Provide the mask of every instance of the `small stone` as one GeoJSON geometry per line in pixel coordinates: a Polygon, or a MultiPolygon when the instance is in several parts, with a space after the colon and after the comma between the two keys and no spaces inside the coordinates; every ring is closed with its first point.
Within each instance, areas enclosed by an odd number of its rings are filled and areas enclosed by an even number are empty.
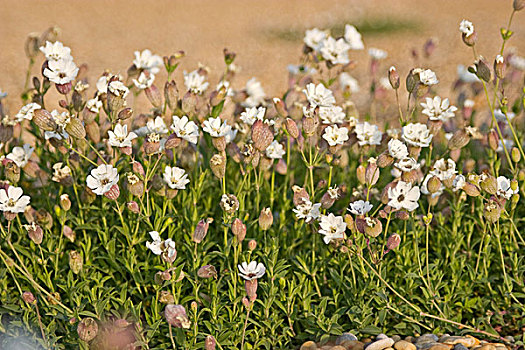
{"type": "Polygon", "coordinates": [[[459,343],[454,345],[454,350],[468,350],[468,348],[462,344],[459,343]]]}
{"type": "Polygon", "coordinates": [[[336,346],[331,347],[331,350],[346,350],[346,348],[340,345],[336,345],[336,346]]]}
{"type": "Polygon", "coordinates": [[[439,343],[436,343],[436,344],[429,348],[429,350],[450,350],[448,349],[452,348],[447,345],[439,343]]]}
{"type": "Polygon", "coordinates": [[[439,343],[432,341],[427,340],[426,342],[416,342],[416,344],[415,344],[418,350],[425,350],[429,349],[435,345],[439,344],[439,343]]]}
{"type": "Polygon", "coordinates": [[[364,343],[356,340],[349,341],[347,340],[340,344],[340,345],[344,346],[347,350],[363,350],[364,348],[364,343]]]}
{"type": "Polygon", "coordinates": [[[394,343],[394,342],[391,338],[388,338],[384,339],[378,340],[368,345],[365,349],[368,350],[382,350],[392,346],[394,343]]]}
{"type": "Polygon", "coordinates": [[[414,343],[415,338],[411,336],[407,336],[406,338],[405,336],[405,341],[409,342],[414,343]]]}
{"type": "Polygon", "coordinates": [[[388,338],[388,336],[382,333],[378,335],[377,334],[376,340],[380,340],[388,338]]]}
{"type": "Polygon", "coordinates": [[[307,341],[301,345],[300,350],[315,350],[317,349],[317,345],[312,341],[307,341]]]}
{"type": "Polygon", "coordinates": [[[451,336],[450,334],[444,334],[440,336],[438,342],[440,343],[444,343],[444,342],[447,338],[451,336]]]}
{"type": "Polygon", "coordinates": [[[336,345],[340,345],[345,341],[356,341],[357,339],[357,338],[354,334],[347,332],[346,332],[336,338],[336,345]]]}
{"type": "Polygon", "coordinates": [[[480,342],[475,338],[473,337],[469,337],[451,336],[444,339],[443,339],[442,343],[452,345],[461,344],[468,348],[475,346],[476,344],[480,342]]]}
{"type": "Polygon", "coordinates": [[[416,342],[417,343],[429,342],[430,341],[437,342],[439,338],[438,337],[437,335],[428,333],[418,337],[418,338],[416,342]]]}
{"type": "Polygon", "coordinates": [[[402,338],[398,335],[395,335],[391,337],[394,341],[395,342],[402,340],[400,339],[402,338]]]}
{"type": "Polygon", "coordinates": [[[490,344],[484,344],[486,345],[482,345],[479,349],[480,350],[496,350],[496,347],[494,345],[490,344]]]}
{"type": "Polygon", "coordinates": [[[367,343],[371,343],[372,341],[372,339],[370,338],[365,338],[361,340],[363,341],[362,342],[366,344],[367,343]]]}
{"type": "Polygon", "coordinates": [[[333,347],[329,345],[325,345],[321,347],[320,350],[329,350],[333,348],[333,347]]]}
{"type": "Polygon", "coordinates": [[[394,344],[394,348],[397,350],[416,350],[416,346],[412,343],[405,340],[400,340],[394,344]]]}

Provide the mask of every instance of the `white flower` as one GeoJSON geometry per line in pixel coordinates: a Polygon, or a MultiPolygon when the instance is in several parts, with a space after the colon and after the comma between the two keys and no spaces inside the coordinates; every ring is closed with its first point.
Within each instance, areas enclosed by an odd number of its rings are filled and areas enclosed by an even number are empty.
{"type": "Polygon", "coordinates": [[[266,124],[271,125],[275,124],[275,121],[267,119],[265,121],[264,117],[266,112],[266,108],[262,107],[250,107],[252,108],[247,108],[242,112],[240,117],[241,121],[250,126],[251,126],[258,120],[264,121],[266,124]]]}
{"type": "Polygon", "coordinates": [[[410,157],[407,157],[400,160],[394,164],[397,168],[404,172],[409,172],[413,170],[417,170],[420,166],[420,165],[414,158],[410,157]]]}
{"type": "Polygon", "coordinates": [[[90,111],[93,113],[98,114],[103,105],[102,101],[101,101],[97,98],[92,98],[94,99],[89,99],[86,103],[85,107],[90,111]]]}
{"type": "Polygon", "coordinates": [[[152,52],[148,49],[141,52],[139,51],[134,51],[135,59],[133,63],[137,69],[143,69],[148,71],[152,73],[152,74],[156,74],[160,71],[159,67],[163,65],[163,61],[161,57],[157,55],[152,54],[152,52]]]}
{"type": "Polygon", "coordinates": [[[405,209],[409,211],[412,211],[419,207],[418,201],[420,197],[420,191],[419,187],[415,186],[413,187],[411,183],[399,181],[395,187],[388,188],[388,198],[389,200],[388,205],[396,210],[405,209]]]}
{"type": "Polygon", "coordinates": [[[196,123],[192,121],[189,121],[189,119],[186,115],[181,118],[177,116],[173,116],[172,124],[170,128],[175,132],[177,136],[193,144],[197,144],[199,136],[199,129],[196,123]]]}
{"type": "Polygon", "coordinates": [[[344,91],[348,90],[352,93],[356,93],[360,91],[360,89],[358,81],[349,74],[345,72],[342,72],[339,77],[339,83],[341,87],[342,90],[344,91]]]}
{"type": "Polygon", "coordinates": [[[465,19],[463,19],[460,24],[459,28],[460,32],[464,34],[468,37],[474,33],[474,28],[473,24],[469,21],[465,19]]]}
{"type": "Polygon", "coordinates": [[[314,68],[309,67],[302,65],[293,65],[291,64],[287,66],[287,68],[288,72],[293,75],[304,74],[314,74],[318,71],[314,68]]]}
{"type": "Polygon", "coordinates": [[[232,127],[229,127],[229,128],[225,136],[224,136],[226,144],[228,144],[234,140],[238,132],[238,130],[232,127]]]}
{"type": "Polygon", "coordinates": [[[14,147],[11,152],[5,157],[8,159],[13,161],[18,167],[23,168],[28,162],[34,150],[35,149],[28,144],[24,144],[23,147],[14,147]]]}
{"type": "Polygon", "coordinates": [[[109,138],[109,144],[110,146],[122,148],[123,147],[132,147],[132,140],[138,137],[133,131],[128,134],[127,125],[122,125],[119,123],[117,123],[113,131],[109,130],[108,132],[109,138]]]}
{"type": "Polygon", "coordinates": [[[318,51],[321,47],[321,43],[322,43],[324,39],[328,37],[328,33],[317,28],[312,28],[314,29],[306,30],[304,39],[303,40],[306,45],[315,51],[318,51]]]}
{"type": "Polygon", "coordinates": [[[98,80],[96,84],[96,87],[99,94],[103,94],[107,93],[109,81],[111,77],[110,75],[102,75],[98,80]]]}
{"type": "Polygon", "coordinates": [[[517,186],[515,190],[514,191],[511,187],[511,181],[505,177],[500,175],[497,179],[497,195],[501,196],[509,200],[513,194],[517,194],[519,192],[519,188],[517,186]]]}
{"type": "Polygon", "coordinates": [[[74,90],[80,93],[85,91],[91,86],[88,84],[84,81],[77,81],[74,87],[74,90]]]}
{"type": "Polygon", "coordinates": [[[20,122],[25,119],[29,120],[33,120],[32,119],[34,115],[34,111],[41,108],[40,104],[34,103],[29,103],[22,107],[19,111],[15,116],[16,120],[20,122]]]}
{"type": "Polygon", "coordinates": [[[155,78],[154,74],[149,73],[145,72],[141,72],[138,78],[132,80],[134,84],[138,89],[143,90],[150,87],[153,83],[155,79],[155,78]]]}
{"type": "Polygon", "coordinates": [[[129,92],[129,90],[126,85],[122,82],[118,80],[115,80],[110,83],[109,84],[107,89],[110,92],[114,95],[118,96],[124,99],[126,98],[129,92]]]}
{"type": "Polygon", "coordinates": [[[267,157],[271,159],[281,159],[285,153],[284,147],[278,141],[274,140],[266,149],[265,152],[267,157]]]}
{"type": "Polygon", "coordinates": [[[43,74],[53,83],[61,85],[69,83],[75,79],[78,73],[79,69],[73,61],[72,59],[62,59],[58,60],[54,60],[48,61],[48,66],[44,70],[43,74]]]}
{"type": "Polygon", "coordinates": [[[343,239],[345,232],[347,226],[342,216],[336,216],[331,213],[328,215],[323,215],[321,216],[319,233],[324,235],[323,239],[326,244],[328,244],[334,239],[343,239]]]}
{"type": "Polygon", "coordinates": [[[52,167],[54,171],[52,179],[53,181],[58,182],[72,175],[71,170],[68,166],[63,164],[62,162],[55,163],[52,167]]]}
{"type": "Polygon", "coordinates": [[[418,147],[427,147],[429,146],[433,136],[430,131],[425,124],[417,123],[411,123],[402,127],[402,139],[410,145],[418,147]]]}
{"type": "Polygon", "coordinates": [[[399,160],[403,159],[407,157],[408,157],[408,149],[406,145],[401,141],[397,139],[391,139],[388,143],[388,151],[390,155],[391,156],[399,160]]]}
{"type": "Polygon", "coordinates": [[[327,107],[319,107],[319,116],[321,119],[323,124],[340,124],[344,123],[346,116],[345,112],[344,112],[342,107],[338,106],[331,106],[327,107]]]}
{"type": "Polygon", "coordinates": [[[151,238],[154,241],[150,242],[146,242],[146,247],[152,251],[155,255],[161,255],[163,251],[162,248],[162,241],[160,238],[159,232],[155,231],[150,231],[149,234],[151,238]]]}
{"type": "Polygon", "coordinates": [[[443,158],[439,159],[435,162],[433,167],[429,174],[437,176],[442,182],[456,176],[457,172],[456,167],[456,163],[451,159],[446,160],[443,158]]]}
{"type": "Polygon", "coordinates": [[[167,134],[169,130],[166,125],[162,117],[159,116],[154,119],[150,120],[149,120],[145,126],[135,130],[135,133],[139,136],[143,136],[153,134],[151,133],[162,135],[167,134]]]}
{"type": "Polygon", "coordinates": [[[344,65],[350,62],[348,55],[348,50],[350,49],[350,45],[342,38],[336,40],[331,36],[325,39],[324,39],[321,45],[320,52],[323,58],[329,61],[333,64],[340,64],[344,65]]]}
{"type": "Polygon", "coordinates": [[[457,174],[453,181],[452,185],[452,189],[455,193],[456,192],[460,190],[465,186],[466,182],[465,176],[461,174],[458,175],[457,174]]]}
{"type": "Polygon", "coordinates": [[[313,220],[316,220],[320,215],[320,211],[321,203],[312,204],[312,202],[304,198],[303,199],[302,204],[298,205],[293,211],[298,219],[305,219],[305,222],[308,223],[313,220]]]}
{"type": "Polygon", "coordinates": [[[56,61],[64,59],[71,59],[71,50],[69,47],[65,47],[61,42],[57,41],[53,43],[47,41],[45,46],[40,47],[40,51],[44,54],[47,60],[52,61],[56,61]]]}
{"type": "Polygon", "coordinates": [[[359,146],[370,145],[380,145],[382,137],[382,133],[379,129],[377,125],[374,125],[367,122],[363,122],[365,123],[360,123],[356,125],[355,130],[357,137],[359,146]]]}
{"type": "Polygon", "coordinates": [[[220,91],[223,87],[224,88],[226,92],[226,96],[230,96],[228,97],[234,96],[234,92],[229,81],[223,80],[222,80],[217,84],[216,89],[216,91],[220,91]]]}
{"type": "Polygon", "coordinates": [[[244,107],[254,107],[259,105],[264,104],[264,100],[266,96],[264,89],[262,87],[261,83],[254,78],[252,78],[246,82],[245,90],[248,96],[241,104],[244,107]]]}
{"type": "Polygon", "coordinates": [[[95,194],[99,195],[103,195],[109,191],[113,186],[117,184],[119,179],[119,175],[117,169],[110,165],[103,164],[92,170],[90,174],[87,178],[87,185],[95,194]]]}
{"type": "Polygon", "coordinates": [[[466,83],[471,83],[480,82],[480,79],[473,73],[469,72],[467,68],[463,65],[458,65],[457,67],[457,71],[458,79],[463,82],[466,83]]]}
{"type": "Polygon", "coordinates": [[[382,60],[386,58],[387,58],[388,55],[386,51],[376,48],[370,48],[368,51],[369,56],[374,60],[382,60]]]}
{"type": "Polygon", "coordinates": [[[247,280],[252,280],[261,278],[265,273],[266,269],[264,265],[262,263],[258,263],[255,261],[253,261],[248,264],[249,263],[243,262],[244,263],[238,265],[239,273],[239,275],[243,278],[247,280]]]}
{"type": "Polygon", "coordinates": [[[351,25],[347,24],[346,26],[345,24],[345,29],[344,38],[349,45],[351,50],[360,50],[364,49],[364,44],[362,40],[362,36],[361,35],[353,25],[351,25]]]}
{"type": "Polygon", "coordinates": [[[512,55],[508,60],[509,64],[514,68],[518,70],[525,71],[525,58],[517,55],[512,55]]]}
{"type": "Polygon", "coordinates": [[[437,121],[437,120],[445,122],[449,119],[455,116],[454,113],[458,109],[454,106],[450,106],[448,97],[442,100],[440,96],[435,96],[433,99],[428,97],[426,98],[426,102],[420,104],[424,108],[422,113],[428,116],[430,120],[437,121]]]}
{"type": "Polygon", "coordinates": [[[19,213],[23,213],[30,202],[30,197],[27,195],[23,195],[23,190],[19,187],[9,186],[7,190],[3,189],[0,190],[0,209],[2,212],[19,213]]]}
{"type": "Polygon", "coordinates": [[[185,174],[185,170],[181,168],[175,167],[166,166],[163,177],[166,184],[172,189],[185,189],[187,184],[191,181],[187,179],[188,175],[185,174]]]}
{"type": "Polygon", "coordinates": [[[323,107],[327,107],[331,106],[335,103],[335,99],[331,90],[327,89],[322,83],[316,85],[310,82],[303,91],[305,94],[308,101],[312,107],[320,106],[323,107]]]}
{"type": "Polygon", "coordinates": [[[435,85],[439,83],[439,81],[437,78],[436,73],[429,69],[425,69],[427,70],[420,70],[419,73],[419,79],[421,83],[427,86],[435,85]]]}
{"type": "Polygon", "coordinates": [[[224,137],[229,133],[231,132],[231,126],[229,126],[225,120],[223,123],[220,117],[219,117],[214,118],[212,117],[203,122],[203,131],[204,131],[210,134],[210,136],[215,137],[224,137]]]}
{"type": "Polygon", "coordinates": [[[350,209],[346,209],[352,213],[352,214],[357,215],[361,215],[363,216],[367,214],[374,207],[368,201],[359,200],[352,203],[350,203],[350,209]]]}
{"type": "Polygon", "coordinates": [[[332,125],[325,128],[324,132],[322,137],[327,141],[330,146],[342,145],[346,141],[349,139],[348,133],[348,129],[345,127],[339,127],[336,125],[332,125]]]}
{"type": "Polygon", "coordinates": [[[206,76],[199,74],[199,70],[195,70],[189,73],[185,71],[183,72],[184,76],[184,83],[188,91],[190,91],[196,94],[201,94],[208,88],[209,84],[206,80],[206,76]]]}
{"type": "Polygon", "coordinates": [[[57,131],[46,131],[44,134],[45,139],[48,140],[52,138],[59,140],[68,139],[69,135],[65,130],[65,128],[70,121],[70,116],[67,111],[60,113],[56,110],[52,110],[51,114],[58,127],[57,131]]]}

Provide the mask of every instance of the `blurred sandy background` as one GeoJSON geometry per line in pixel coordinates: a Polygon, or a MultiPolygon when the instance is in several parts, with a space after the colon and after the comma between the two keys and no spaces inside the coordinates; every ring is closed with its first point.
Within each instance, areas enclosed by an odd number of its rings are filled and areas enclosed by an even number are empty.
{"type": "MultiPolygon", "coordinates": [[[[91,86],[104,69],[124,73],[131,64],[134,51],[148,48],[162,57],[183,49],[187,54],[176,78],[181,81],[182,69],[194,70],[199,62],[211,67],[211,81],[223,71],[222,49],[226,47],[237,53],[237,63],[242,69],[233,85],[238,88],[254,75],[259,79],[268,94],[281,94],[286,88],[287,64],[298,63],[304,30],[316,26],[323,28],[340,26],[350,22],[362,30],[366,46],[386,49],[389,55],[381,67],[384,73],[392,63],[398,67],[403,78],[414,63],[410,53],[413,47],[419,49],[430,36],[437,40],[438,46],[432,58],[419,64],[436,71],[441,82],[440,89],[449,90],[458,64],[469,65],[472,61],[472,52],[461,42],[458,26],[463,17],[469,19],[475,24],[479,39],[479,52],[492,61],[500,47],[499,28],[507,23],[512,7],[512,0],[325,0],[321,1],[301,0],[187,0],[183,1],[153,0],[84,1],[76,0],[45,1],[39,0],[0,0],[0,89],[11,94],[8,103],[14,113],[20,106],[19,96],[22,91],[27,63],[24,51],[24,41],[29,32],[41,32],[55,23],[62,29],[59,39],[70,48],[77,64],[88,63],[91,86]]],[[[525,55],[525,12],[516,14],[512,28],[516,33],[507,47],[515,47],[521,55],[525,55]]],[[[367,56],[365,52],[353,53],[351,57],[360,63],[354,75],[359,78],[367,72],[367,56]]],[[[32,74],[38,74],[39,60],[32,74]]]]}

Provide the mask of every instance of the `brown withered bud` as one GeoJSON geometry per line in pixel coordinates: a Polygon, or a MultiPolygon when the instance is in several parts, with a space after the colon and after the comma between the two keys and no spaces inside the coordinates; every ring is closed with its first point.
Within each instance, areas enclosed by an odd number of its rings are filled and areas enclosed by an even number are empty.
{"type": "Polygon", "coordinates": [[[197,103],[198,105],[198,99],[196,94],[192,92],[188,91],[184,96],[182,99],[182,103],[181,104],[183,112],[188,115],[191,115],[195,114],[197,103]]]}
{"type": "Polygon", "coordinates": [[[82,123],[78,118],[74,118],[72,117],[67,125],[66,124],[65,130],[68,134],[77,139],[83,139],[86,135],[86,131],[82,123]]]}
{"type": "Polygon", "coordinates": [[[243,160],[243,156],[241,151],[238,146],[235,142],[231,142],[227,144],[226,149],[227,152],[230,157],[234,162],[239,163],[243,160]]]}
{"type": "Polygon", "coordinates": [[[388,250],[394,250],[399,246],[401,242],[401,238],[399,234],[395,233],[388,237],[387,241],[387,245],[386,245],[388,250]]]}
{"type": "Polygon", "coordinates": [[[164,304],[173,304],[174,302],[174,296],[168,291],[161,291],[159,298],[159,301],[164,304]]]}
{"type": "Polygon", "coordinates": [[[256,292],[258,287],[258,284],[257,279],[254,279],[250,280],[246,280],[245,283],[245,289],[247,296],[252,303],[256,300],[257,296],[256,292]]]}
{"type": "Polygon", "coordinates": [[[427,183],[427,187],[428,191],[432,194],[437,192],[440,190],[442,183],[441,185],[441,180],[436,176],[431,176],[427,183]]]}
{"type": "Polygon", "coordinates": [[[64,225],[62,229],[62,233],[70,242],[74,242],[76,237],[76,235],[75,233],[70,226],[66,225],[64,225]]]}
{"type": "Polygon", "coordinates": [[[299,136],[299,130],[296,123],[293,119],[289,118],[286,118],[285,124],[286,130],[289,134],[290,136],[294,138],[298,138],[299,136]]]}
{"type": "Polygon", "coordinates": [[[382,231],[382,225],[380,220],[376,218],[369,217],[365,217],[367,218],[364,218],[364,233],[369,236],[372,237],[377,237],[382,231]]]}
{"type": "Polygon", "coordinates": [[[252,126],[251,131],[251,137],[255,147],[258,151],[264,152],[274,139],[274,135],[270,128],[270,126],[261,120],[257,120],[252,126]]]}
{"type": "Polygon", "coordinates": [[[36,244],[38,245],[42,243],[43,237],[43,232],[42,228],[34,223],[30,223],[32,224],[26,225],[23,226],[27,229],[29,238],[36,244]]]}
{"type": "Polygon", "coordinates": [[[385,151],[378,156],[376,163],[378,167],[382,168],[387,167],[393,164],[394,162],[394,158],[387,152],[389,151],[385,151]]]}
{"type": "Polygon", "coordinates": [[[123,108],[118,114],[118,119],[121,120],[125,120],[131,118],[133,114],[133,110],[130,108],[123,108]]]}
{"type": "Polygon", "coordinates": [[[475,185],[469,182],[466,182],[462,188],[465,193],[469,196],[474,197],[476,197],[480,195],[480,191],[478,187],[475,185]]]}
{"type": "Polygon", "coordinates": [[[318,122],[315,118],[311,117],[304,117],[302,120],[302,128],[304,132],[307,137],[313,136],[316,133],[318,125],[318,122]]]}
{"type": "Polygon", "coordinates": [[[91,204],[96,198],[96,194],[90,189],[86,186],[84,189],[84,190],[81,195],[81,199],[82,203],[91,204]]]}
{"type": "Polygon", "coordinates": [[[492,78],[491,70],[485,61],[483,57],[480,56],[476,62],[474,63],[475,67],[475,72],[474,72],[478,78],[486,82],[490,82],[492,78]]]}
{"type": "Polygon", "coordinates": [[[31,304],[35,304],[37,303],[36,299],[32,293],[28,291],[24,291],[22,295],[22,299],[27,303],[31,304]]]}
{"type": "Polygon", "coordinates": [[[165,306],[164,315],[167,322],[172,326],[179,328],[183,328],[188,329],[192,323],[188,319],[185,308],[181,305],[177,305],[169,304],[165,306]]]}
{"type": "Polygon", "coordinates": [[[69,252],[69,264],[70,268],[74,274],[78,274],[82,269],[83,265],[83,261],[82,256],[76,251],[74,250],[69,252]]]}
{"type": "Polygon", "coordinates": [[[215,278],[217,277],[217,273],[216,268],[212,265],[206,265],[199,268],[199,270],[197,272],[198,277],[203,278],[215,278]]]}
{"type": "Polygon", "coordinates": [[[475,31],[469,35],[465,34],[467,33],[462,33],[462,39],[465,44],[470,47],[475,45],[477,41],[477,34],[475,31]]]}
{"type": "Polygon", "coordinates": [[[38,109],[33,112],[34,113],[33,120],[37,126],[41,129],[45,131],[53,131],[57,129],[57,125],[51,113],[44,109],[38,109]]]}
{"type": "Polygon", "coordinates": [[[328,209],[332,207],[335,202],[336,198],[333,198],[327,191],[322,197],[320,202],[323,209],[328,209]]]}
{"type": "MultiPolygon", "coordinates": [[[[11,125],[7,125],[3,123],[1,123],[0,126],[0,142],[7,142],[12,139],[13,135],[13,126],[11,125]]],[[[2,105],[0,102],[0,117],[1,115],[2,105]]]]}
{"type": "Polygon", "coordinates": [[[46,229],[51,229],[53,225],[53,218],[50,213],[45,210],[46,209],[40,208],[36,213],[36,222],[42,227],[46,229]]]}
{"type": "Polygon", "coordinates": [[[179,92],[176,84],[173,80],[170,82],[166,82],[164,89],[164,96],[170,109],[173,110],[178,107],[178,102],[179,92]]]}
{"type": "Polygon", "coordinates": [[[499,137],[497,133],[494,129],[491,129],[487,137],[490,148],[494,151],[495,151],[498,149],[499,145],[499,137]]]}
{"type": "Polygon", "coordinates": [[[455,132],[451,138],[448,143],[448,148],[451,150],[455,150],[460,149],[467,145],[470,141],[470,137],[466,131],[462,129],[460,129],[455,132]]]}
{"type": "Polygon", "coordinates": [[[18,183],[19,179],[20,181],[20,176],[21,172],[20,167],[13,161],[8,160],[5,165],[5,168],[4,173],[8,181],[14,184],[18,183]]]}
{"type": "Polygon", "coordinates": [[[58,92],[63,95],[66,95],[70,93],[72,88],[72,83],[70,82],[63,84],[55,84],[55,86],[58,92]]]}
{"type": "Polygon", "coordinates": [[[213,146],[217,149],[217,151],[221,152],[225,151],[226,147],[226,140],[224,136],[220,136],[222,137],[212,137],[212,142],[213,146]]]}
{"type": "Polygon", "coordinates": [[[232,233],[233,233],[239,243],[240,243],[245,239],[246,233],[246,225],[238,218],[236,218],[233,222],[231,226],[232,233]]]}
{"type": "Polygon", "coordinates": [[[92,318],[90,317],[86,317],[88,318],[84,318],[78,325],[77,328],[77,332],[79,336],[80,339],[86,342],[90,342],[92,340],[97,336],[98,330],[98,325],[96,321],[92,318]]]}
{"type": "Polygon", "coordinates": [[[74,110],[78,112],[81,110],[82,106],[82,95],[77,91],[75,89],[72,95],[72,101],[74,110]]]}
{"type": "Polygon", "coordinates": [[[213,222],[213,218],[206,218],[208,219],[204,219],[200,220],[195,229],[192,236],[192,240],[196,243],[201,243],[202,241],[205,237],[207,233],[209,226],[209,224],[213,222]]]}
{"type": "Polygon", "coordinates": [[[271,208],[265,208],[261,210],[261,211],[258,222],[259,222],[259,227],[263,230],[268,230],[273,223],[273,215],[270,209],[271,208]]]}
{"type": "Polygon", "coordinates": [[[215,338],[211,335],[210,335],[206,337],[205,344],[205,350],[215,350],[216,348],[216,342],[215,338]]]}
{"type": "Polygon", "coordinates": [[[419,83],[419,74],[412,69],[408,74],[406,80],[406,88],[409,93],[413,93],[419,83]]]}
{"type": "Polygon", "coordinates": [[[513,3],[513,9],[516,11],[520,11],[525,8],[525,0],[514,0],[513,3]]]}
{"type": "Polygon", "coordinates": [[[309,195],[305,189],[296,185],[292,186],[293,196],[293,202],[295,206],[298,206],[305,203],[305,201],[306,201],[310,199],[309,195]]]}
{"type": "Polygon", "coordinates": [[[395,67],[393,66],[391,66],[389,70],[388,75],[389,81],[393,89],[397,90],[400,86],[400,77],[395,67]]]}
{"type": "Polygon", "coordinates": [[[165,149],[173,149],[177,147],[181,144],[182,140],[182,139],[177,136],[177,134],[173,133],[167,139],[165,145],[165,149]]]}
{"type": "Polygon", "coordinates": [[[408,212],[403,210],[401,211],[397,211],[396,214],[396,218],[400,219],[401,220],[408,220],[410,216],[408,212]]]}
{"type": "Polygon", "coordinates": [[[486,203],[484,209],[483,215],[486,220],[492,223],[494,223],[498,221],[501,215],[501,212],[503,208],[501,206],[497,200],[491,198],[486,203]]]}
{"type": "Polygon", "coordinates": [[[157,87],[153,84],[145,89],[144,90],[146,96],[152,105],[156,108],[160,108],[162,105],[162,97],[161,93],[157,87]]]}
{"type": "Polygon", "coordinates": [[[213,173],[218,179],[222,179],[224,177],[226,169],[226,157],[220,154],[214,154],[210,160],[210,167],[213,173]]]}
{"type": "Polygon", "coordinates": [[[494,63],[494,72],[497,78],[502,79],[505,77],[505,61],[503,56],[499,55],[497,55],[495,60],[494,63]]]}

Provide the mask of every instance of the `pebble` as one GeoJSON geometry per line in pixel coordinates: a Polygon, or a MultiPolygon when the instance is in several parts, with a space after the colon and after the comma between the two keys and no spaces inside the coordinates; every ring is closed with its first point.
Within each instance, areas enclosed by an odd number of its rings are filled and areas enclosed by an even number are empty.
{"type": "Polygon", "coordinates": [[[459,343],[454,345],[454,350],[467,350],[469,349],[462,344],[459,343]]]}
{"type": "Polygon", "coordinates": [[[331,350],[347,350],[346,348],[340,345],[337,345],[333,347],[332,346],[331,350]]]}
{"type": "Polygon", "coordinates": [[[336,345],[340,345],[345,341],[357,341],[357,337],[353,334],[348,332],[346,332],[341,335],[337,337],[336,341],[336,345]]]}
{"type": "Polygon", "coordinates": [[[415,344],[418,350],[425,350],[429,349],[434,346],[440,344],[436,342],[428,340],[429,341],[423,342],[416,342],[416,344],[415,344]]]}
{"type": "Polygon", "coordinates": [[[428,333],[423,335],[418,338],[417,339],[416,343],[423,343],[433,341],[431,342],[436,342],[440,339],[439,338],[437,335],[428,333]]]}
{"type": "Polygon", "coordinates": [[[490,344],[485,344],[487,345],[483,345],[478,349],[481,350],[496,350],[496,347],[494,345],[490,344]]]}
{"type": "Polygon", "coordinates": [[[438,343],[436,343],[436,344],[429,348],[429,350],[449,350],[452,348],[447,345],[438,343]]]}
{"type": "Polygon", "coordinates": [[[364,348],[364,343],[356,340],[349,341],[347,340],[340,344],[340,345],[344,346],[347,350],[363,350],[364,348]]]}
{"type": "Polygon", "coordinates": [[[405,340],[399,340],[394,344],[394,348],[397,350],[415,350],[417,349],[415,345],[412,343],[405,340]]]}
{"type": "Polygon", "coordinates": [[[412,342],[413,343],[415,339],[415,338],[411,336],[407,336],[406,338],[405,336],[405,341],[410,342],[412,342]]]}
{"type": "Polygon", "coordinates": [[[442,343],[447,344],[453,345],[460,344],[466,346],[464,347],[470,348],[478,344],[479,344],[479,342],[476,338],[472,337],[449,336],[442,340],[442,343]]]}
{"type": "Polygon", "coordinates": [[[384,339],[378,340],[368,345],[365,349],[366,350],[382,350],[391,347],[394,343],[394,342],[391,338],[388,338],[384,339]]]}
{"type": "Polygon", "coordinates": [[[315,350],[317,349],[317,345],[312,341],[306,341],[305,344],[304,342],[300,348],[300,350],[315,350]]]}
{"type": "Polygon", "coordinates": [[[387,339],[388,337],[388,336],[382,333],[378,335],[377,334],[376,340],[378,340],[387,339]]]}
{"type": "Polygon", "coordinates": [[[397,335],[395,335],[391,337],[394,341],[395,342],[400,341],[401,339],[401,337],[397,335]]]}

